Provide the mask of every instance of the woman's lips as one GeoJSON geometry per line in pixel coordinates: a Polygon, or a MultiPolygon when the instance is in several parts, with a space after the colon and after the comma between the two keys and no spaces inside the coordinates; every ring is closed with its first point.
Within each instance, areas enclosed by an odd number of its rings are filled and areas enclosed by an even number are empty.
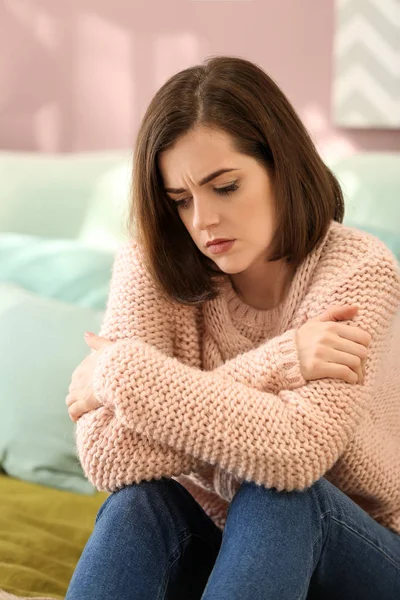
{"type": "Polygon", "coordinates": [[[236,240],[229,240],[231,241],[226,241],[214,244],[212,244],[208,247],[211,253],[216,254],[223,253],[229,251],[233,246],[236,240]]]}

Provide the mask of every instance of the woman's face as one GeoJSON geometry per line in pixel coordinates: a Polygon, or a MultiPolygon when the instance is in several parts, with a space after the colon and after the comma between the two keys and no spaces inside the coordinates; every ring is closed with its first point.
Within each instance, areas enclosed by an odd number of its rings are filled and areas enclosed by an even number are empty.
{"type": "Polygon", "coordinates": [[[225,273],[234,274],[246,271],[249,267],[264,264],[268,249],[275,231],[275,206],[272,189],[272,181],[267,171],[253,158],[233,151],[229,136],[219,130],[200,127],[179,138],[174,147],[159,154],[159,166],[166,194],[177,204],[176,208],[183,223],[199,250],[214,262],[225,273]],[[225,251],[218,253],[212,252],[212,247],[206,247],[207,242],[218,238],[236,240],[225,251]],[[220,169],[230,169],[202,185],[200,180],[220,169]],[[176,187],[183,190],[177,192],[176,187]]]}

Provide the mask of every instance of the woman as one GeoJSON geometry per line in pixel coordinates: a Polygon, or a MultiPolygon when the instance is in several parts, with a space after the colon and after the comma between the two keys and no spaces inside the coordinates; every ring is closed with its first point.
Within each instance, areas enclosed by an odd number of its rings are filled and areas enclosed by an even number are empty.
{"type": "Polygon", "coordinates": [[[106,314],[100,334],[88,342],[93,351],[73,373],[67,401],[71,418],[77,422],[77,448],[86,475],[98,489],[113,491],[100,509],[93,531],[70,583],[67,600],[85,599],[152,600],[170,599],[239,600],[326,598],[392,600],[400,595],[400,489],[399,338],[400,274],[394,255],[373,236],[343,225],[344,202],[338,182],[320,158],[301,121],[279,88],[258,66],[244,59],[220,56],[176,74],[161,87],[148,107],[138,134],[135,151],[131,213],[132,240],[122,246],[115,260],[106,314]]]}

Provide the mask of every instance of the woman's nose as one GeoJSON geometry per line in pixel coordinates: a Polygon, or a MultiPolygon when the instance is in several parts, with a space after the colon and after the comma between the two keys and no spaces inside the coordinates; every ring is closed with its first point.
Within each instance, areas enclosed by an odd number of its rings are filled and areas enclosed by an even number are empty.
{"type": "Polygon", "coordinates": [[[212,208],[211,203],[207,203],[203,202],[201,206],[195,202],[194,204],[193,223],[193,227],[199,230],[203,230],[219,222],[219,217],[216,212],[214,208],[212,208]]]}

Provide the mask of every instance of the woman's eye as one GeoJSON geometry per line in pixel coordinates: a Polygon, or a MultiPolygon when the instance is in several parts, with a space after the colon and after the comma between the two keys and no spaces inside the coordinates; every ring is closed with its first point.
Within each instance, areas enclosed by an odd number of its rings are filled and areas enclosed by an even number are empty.
{"type": "MultiPolygon", "coordinates": [[[[221,188],[214,188],[215,192],[220,195],[227,195],[236,191],[239,187],[236,183],[236,182],[228,186],[221,188]]],[[[175,205],[178,207],[183,207],[183,208],[187,207],[189,200],[184,199],[184,200],[175,201],[175,205]]]]}
{"type": "Polygon", "coordinates": [[[178,201],[174,201],[175,206],[178,207],[186,207],[188,202],[187,200],[180,200],[178,201]]]}
{"type": "Polygon", "coordinates": [[[219,194],[223,194],[221,195],[228,194],[229,194],[237,190],[239,186],[235,183],[234,183],[229,186],[221,188],[215,188],[215,191],[219,194]]]}

